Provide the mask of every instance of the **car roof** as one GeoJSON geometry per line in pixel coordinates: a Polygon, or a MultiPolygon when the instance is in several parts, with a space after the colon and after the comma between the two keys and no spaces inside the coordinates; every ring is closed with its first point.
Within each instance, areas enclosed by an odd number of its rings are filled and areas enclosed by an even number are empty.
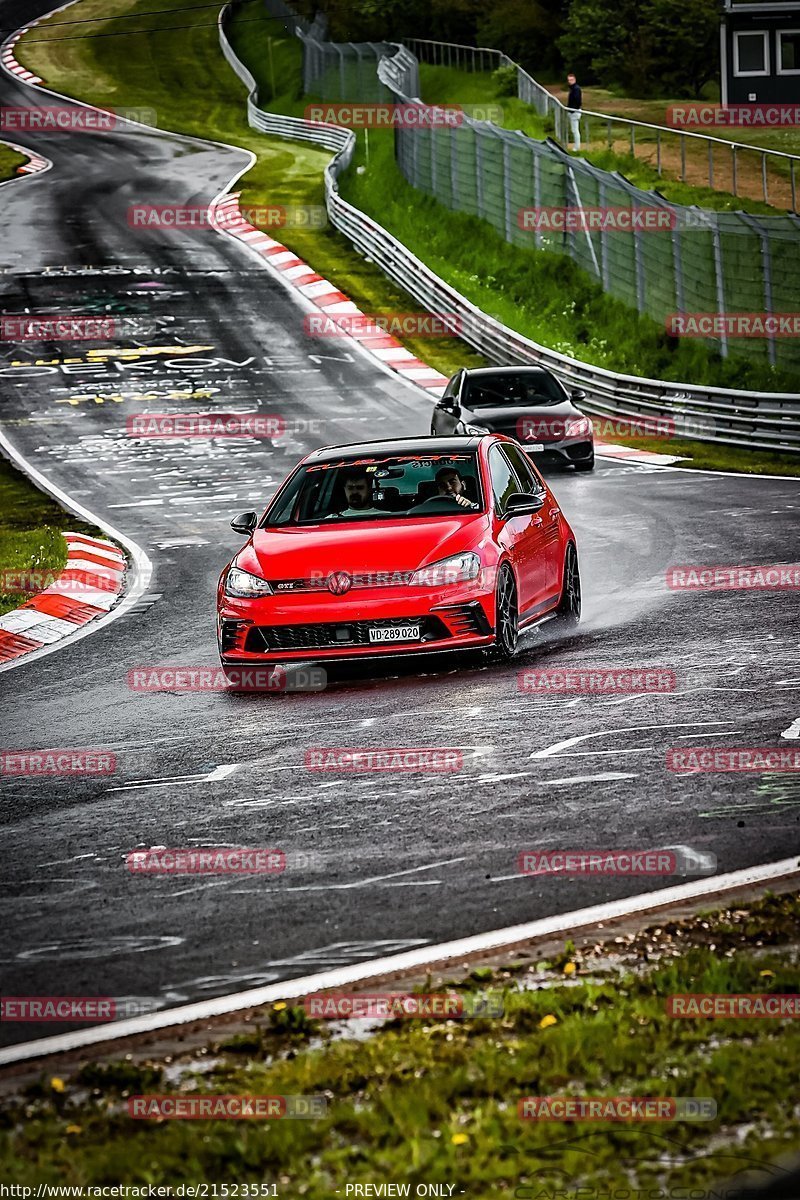
{"type": "Polygon", "coordinates": [[[469,435],[471,436],[449,437],[421,436],[414,438],[403,438],[379,440],[346,444],[321,448],[307,455],[303,462],[321,462],[334,460],[339,458],[362,457],[374,454],[388,453],[401,455],[412,454],[445,455],[453,453],[475,450],[485,435],[469,435]]]}
{"type": "Polygon", "coordinates": [[[541,366],[509,366],[505,367],[465,368],[464,373],[469,377],[520,375],[553,375],[549,369],[541,366]]]}

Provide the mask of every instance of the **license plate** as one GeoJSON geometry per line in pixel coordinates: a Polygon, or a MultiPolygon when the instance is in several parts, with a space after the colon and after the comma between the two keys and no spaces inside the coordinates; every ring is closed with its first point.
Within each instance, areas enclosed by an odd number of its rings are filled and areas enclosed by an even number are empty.
{"type": "Polygon", "coordinates": [[[525,449],[530,452],[542,452],[544,449],[544,444],[538,443],[532,444],[526,444],[525,449]]]}
{"type": "Polygon", "coordinates": [[[419,640],[420,636],[420,624],[408,624],[388,627],[374,628],[369,629],[369,643],[392,643],[419,640]]]}

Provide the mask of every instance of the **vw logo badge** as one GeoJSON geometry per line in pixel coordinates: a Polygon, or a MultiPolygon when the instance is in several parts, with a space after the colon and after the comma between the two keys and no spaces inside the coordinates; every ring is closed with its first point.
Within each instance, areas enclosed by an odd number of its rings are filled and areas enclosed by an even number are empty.
{"type": "Polygon", "coordinates": [[[327,585],[330,592],[335,595],[342,595],[349,591],[352,585],[352,577],[346,572],[331,572],[327,578],[327,585]]]}

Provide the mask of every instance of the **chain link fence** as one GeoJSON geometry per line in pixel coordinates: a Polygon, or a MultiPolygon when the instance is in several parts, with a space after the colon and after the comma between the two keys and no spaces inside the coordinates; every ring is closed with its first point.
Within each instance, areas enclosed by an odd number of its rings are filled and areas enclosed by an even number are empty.
{"type": "MultiPolygon", "coordinates": [[[[448,125],[419,119],[414,126],[396,128],[396,160],[406,180],[450,209],[484,219],[511,245],[569,256],[611,295],[662,324],[673,314],[787,314],[797,309],[800,268],[800,219],[793,215],[755,216],[671,204],[657,193],[638,189],[617,172],[607,172],[569,154],[553,140],[540,141],[464,116],[460,123],[448,125]],[[621,215],[639,210],[639,229],[604,228],[603,216],[614,218],[614,209],[621,215]],[[592,210],[596,211],[596,226],[591,228],[592,210]]],[[[726,357],[733,349],[738,356],[794,370],[800,369],[800,338],[768,332],[767,336],[733,337],[725,331],[702,339],[726,357]]],[[[383,60],[377,71],[397,101],[427,107],[412,94],[416,71],[405,66],[408,55],[383,60]]]]}
{"type": "Polygon", "coordinates": [[[304,90],[306,94],[330,101],[389,102],[392,96],[378,76],[377,68],[382,57],[395,53],[396,47],[389,43],[333,43],[320,40],[311,33],[299,33],[303,46],[303,68],[304,90]]]}

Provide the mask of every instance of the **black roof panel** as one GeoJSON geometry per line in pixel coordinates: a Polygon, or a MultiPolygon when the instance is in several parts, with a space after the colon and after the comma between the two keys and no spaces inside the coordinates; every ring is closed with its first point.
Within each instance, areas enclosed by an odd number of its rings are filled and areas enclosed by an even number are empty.
{"type": "Polygon", "coordinates": [[[410,438],[384,439],[325,447],[312,452],[305,461],[313,462],[328,461],[340,458],[359,457],[375,454],[387,453],[400,454],[447,454],[476,449],[481,440],[481,435],[447,437],[421,436],[410,438]]]}

